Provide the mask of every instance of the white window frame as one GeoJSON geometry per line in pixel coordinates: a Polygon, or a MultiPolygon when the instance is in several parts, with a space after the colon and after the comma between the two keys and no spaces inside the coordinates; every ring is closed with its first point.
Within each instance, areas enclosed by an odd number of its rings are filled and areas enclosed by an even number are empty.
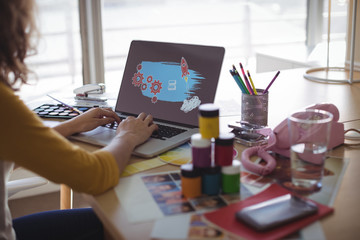
{"type": "Polygon", "coordinates": [[[322,0],[307,0],[307,7],[306,28],[306,46],[310,48],[312,50],[316,45],[322,41],[322,33],[323,23],[322,25],[323,17],[323,13],[324,1],[322,0]]]}
{"type": "Polygon", "coordinates": [[[104,83],[104,63],[102,29],[102,21],[101,17],[102,1],[100,0],[79,0],[79,8],[80,28],[82,51],[83,75],[83,84],[104,83]]]}

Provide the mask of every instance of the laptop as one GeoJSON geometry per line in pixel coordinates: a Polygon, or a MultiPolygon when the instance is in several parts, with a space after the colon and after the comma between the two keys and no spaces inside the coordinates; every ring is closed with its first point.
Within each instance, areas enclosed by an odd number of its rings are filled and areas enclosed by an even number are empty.
{"type": "MultiPolygon", "coordinates": [[[[215,96],[225,51],[224,47],[147,41],[134,40],[131,43],[115,108],[115,112],[122,118],[129,116],[136,116],[140,113],[144,112],[152,115],[155,123],[159,125],[159,132],[155,133],[144,143],[135,148],[133,155],[148,158],[161,154],[188,141],[192,135],[199,132],[198,125],[198,105],[205,103],[213,103],[215,96]],[[171,131],[175,129],[175,133],[171,131]]],[[[101,146],[107,145],[115,135],[115,130],[110,126],[102,126],[90,131],[72,136],[73,139],[101,146]]]]}

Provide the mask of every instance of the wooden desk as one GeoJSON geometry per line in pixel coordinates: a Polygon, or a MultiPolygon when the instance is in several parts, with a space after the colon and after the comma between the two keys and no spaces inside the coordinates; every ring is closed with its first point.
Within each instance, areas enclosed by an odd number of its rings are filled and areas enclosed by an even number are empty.
{"type": "MultiPolygon", "coordinates": [[[[304,69],[282,71],[278,78],[269,91],[269,126],[274,127],[289,115],[289,113],[315,103],[330,102],[336,105],[339,109],[341,122],[357,119],[360,119],[360,84],[346,85],[348,84],[328,84],[311,82],[303,78],[304,69]]],[[[332,155],[349,158],[350,162],[346,171],[334,204],[335,211],[332,215],[321,220],[322,226],[327,239],[357,239],[360,235],[360,222],[358,219],[360,215],[360,207],[358,206],[360,198],[360,192],[358,185],[360,182],[360,160],[358,159],[360,155],[360,147],[347,147],[343,146],[333,150],[332,155]]],[[[152,230],[153,222],[149,222],[134,224],[128,223],[124,210],[113,189],[103,194],[96,196],[84,195],[92,206],[114,239],[148,239],[152,230]]],[[[222,78],[219,84],[219,91],[215,102],[224,96],[230,93],[234,94],[234,99],[240,99],[240,93],[228,78],[222,78]]],[[[274,75],[274,72],[252,76],[258,88],[265,88],[274,75]]],[[[167,165],[147,172],[148,173],[153,172],[168,171],[178,169],[175,167],[167,165]]],[[[227,122],[240,118],[237,116],[233,117],[221,117],[221,129],[225,128],[227,122]]],[[[345,129],[352,127],[360,128],[360,121],[345,124],[345,129]]],[[[245,147],[236,144],[236,148],[241,152],[245,147]]],[[[138,157],[131,160],[134,161],[139,161],[138,157]]]]}

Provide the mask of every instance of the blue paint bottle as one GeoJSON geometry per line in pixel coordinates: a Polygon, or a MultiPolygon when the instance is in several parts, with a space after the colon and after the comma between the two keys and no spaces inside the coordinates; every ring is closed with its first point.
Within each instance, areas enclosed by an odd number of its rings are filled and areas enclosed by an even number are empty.
{"type": "Polygon", "coordinates": [[[208,195],[217,195],[220,193],[221,185],[221,167],[219,166],[214,166],[210,167],[204,168],[202,170],[202,193],[208,195]]]}

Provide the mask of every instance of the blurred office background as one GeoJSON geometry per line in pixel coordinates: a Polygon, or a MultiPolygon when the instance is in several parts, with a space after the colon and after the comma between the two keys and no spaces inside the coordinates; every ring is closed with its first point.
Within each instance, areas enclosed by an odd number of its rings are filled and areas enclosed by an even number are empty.
{"type": "MultiPolygon", "coordinates": [[[[87,76],[83,77],[83,72],[95,67],[84,66],[82,56],[84,41],[90,41],[89,48],[98,48],[96,55],[85,57],[95,59],[97,66],[103,59],[103,81],[121,81],[122,74],[131,40],[137,39],[225,46],[226,50],[226,61],[236,63],[240,61],[253,71],[262,72],[279,66],[269,64],[278,61],[277,57],[281,56],[280,66],[286,68],[297,67],[294,61],[306,64],[307,60],[314,64],[314,59],[309,59],[309,54],[317,48],[318,55],[324,55],[325,48],[323,47],[327,37],[328,1],[322,0],[250,0],[114,0],[36,0],[38,7],[38,25],[42,34],[38,46],[38,54],[27,59],[38,78],[36,95],[41,94],[44,87],[48,91],[55,91],[69,85],[78,86],[89,80],[87,76]],[[91,45],[92,40],[85,36],[81,36],[81,23],[91,29],[95,27],[101,31],[100,43],[96,42],[91,45]],[[84,21],[80,21],[81,14],[91,16],[84,21]],[[88,24],[90,18],[93,22],[88,24]],[[291,61],[286,62],[288,57],[291,61]]],[[[332,44],[338,44],[336,60],[344,58],[347,23],[348,0],[331,0],[331,38],[332,44]]],[[[95,37],[99,38],[99,33],[95,31],[95,37]]],[[[98,76],[94,81],[102,81],[98,76]]]]}

